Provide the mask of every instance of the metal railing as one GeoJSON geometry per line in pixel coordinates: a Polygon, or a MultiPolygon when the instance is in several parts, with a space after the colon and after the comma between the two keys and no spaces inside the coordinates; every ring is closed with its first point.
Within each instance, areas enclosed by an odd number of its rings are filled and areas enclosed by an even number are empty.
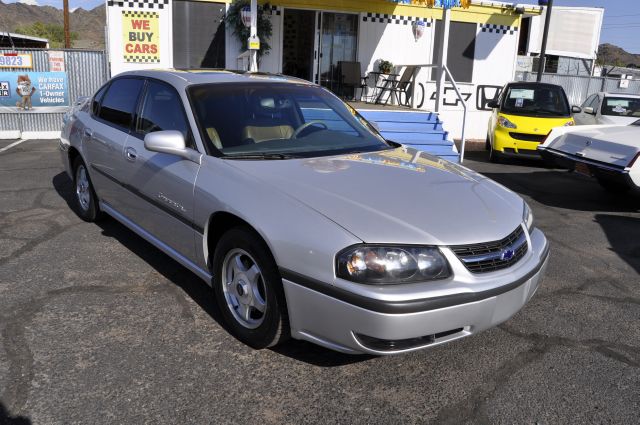
{"type": "Polygon", "coordinates": [[[463,108],[463,114],[461,136],[460,163],[463,163],[464,157],[465,147],[466,141],[465,136],[465,132],[467,112],[467,106],[466,102],[463,97],[460,93],[456,82],[453,78],[449,70],[446,65],[443,65],[443,69],[447,75],[450,81],[459,100],[462,104],[463,108]]]}
{"type": "MultiPolygon", "coordinates": [[[[464,154],[466,142],[465,135],[467,112],[468,111],[467,104],[464,98],[461,94],[459,90],[456,82],[447,66],[443,65],[440,71],[444,71],[457,96],[463,107],[463,114],[461,136],[460,163],[463,163],[464,159],[464,154]]],[[[411,108],[416,110],[416,100],[415,91],[418,83],[416,79],[421,68],[432,68],[439,69],[440,67],[436,64],[419,64],[417,65],[411,64],[409,65],[396,65],[396,67],[401,68],[409,66],[415,67],[411,80],[409,94],[411,98],[411,108]]],[[[438,105],[436,105],[436,112],[439,110],[438,105]]],[[[435,82],[438,84],[439,79],[435,82]]]]}

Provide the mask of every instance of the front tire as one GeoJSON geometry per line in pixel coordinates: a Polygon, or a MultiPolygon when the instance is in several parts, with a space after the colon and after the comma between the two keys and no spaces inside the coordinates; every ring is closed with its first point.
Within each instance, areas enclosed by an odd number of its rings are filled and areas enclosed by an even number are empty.
{"type": "Polygon", "coordinates": [[[102,219],[102,214],[99,208],[99,203],[86,166],[82,158],[78,156],[74,161],[73,165],[74,175],[74,189],[76,205],[76,209],[79,217],[88,222],[94,222],[102,219]]]}
{"type": "Polygon", "coordinates": [[[490,140],[488,144],[489,146],[489,161],[493,163],[498,163],[502,162],[502,158],[500,154],[494,149],[492,143],[491,145],[490,140]]]}
{"type": "Polygon", "coordinates": [[[219,308],[225,323],[231,332],[242,342],[256,349],[260,349],[274,346],[288,339],[290,334],[286,303],[281,278],[276,264],[266,244],[253,230],[245,227],[237,227],[229,230],[221,238],[215,250],[213,261],[214,269],[214,290],[219,308]]]}

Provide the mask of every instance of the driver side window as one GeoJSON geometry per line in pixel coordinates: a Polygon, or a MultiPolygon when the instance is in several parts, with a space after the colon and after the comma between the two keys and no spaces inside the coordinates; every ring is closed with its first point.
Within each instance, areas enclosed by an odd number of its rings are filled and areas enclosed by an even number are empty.
{"type": "Polygon", "coordinates": [[[590,106],[591,102],[598,96],[596,95],[591,95],[585,100],[581,106],[581,108],[584,108],[590,106]]]}
{"type": "Polygon", "coordinates": [[[181,100],[175,90],[171,87],[165,84],[154,81],[149,81],[142,105],[142,109],[137,124],[136,132],[144,137],[148,133],[166,130],[176,130],[182,133],[188,147],[195,149],[190,133],[188,123],[184,111],[181,100]]]}

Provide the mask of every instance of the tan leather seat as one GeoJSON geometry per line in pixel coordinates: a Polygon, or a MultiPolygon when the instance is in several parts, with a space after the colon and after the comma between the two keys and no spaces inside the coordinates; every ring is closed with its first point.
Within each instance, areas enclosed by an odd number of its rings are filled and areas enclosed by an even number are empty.
{"type": "Polygon", "coordinates": [[[249,125],[244,128],[242,135],[243,140],[252,139],[256,144],[267,140],[284,139],[288,139],[294,134],[294,128],[288,125],[268,126],[263,126],[249,125]]]}
{"type": "Polygon", "coordinates": [[[218,133],[215,128],[211,127],[210,127],[206,129],[208,137],[217,149],[222,149],[223,147],[218,133]]]}

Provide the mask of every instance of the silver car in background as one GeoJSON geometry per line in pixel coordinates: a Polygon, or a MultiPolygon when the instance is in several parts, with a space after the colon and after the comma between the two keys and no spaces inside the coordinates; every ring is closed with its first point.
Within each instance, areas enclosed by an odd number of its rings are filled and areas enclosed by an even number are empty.
{"type": "Polygon", "coordinates": [[[229,329],[240,340],[256,348],[270,347],[292,336],[346,353],[392,354],[424,348],[468,336],[504,322],[521,309],[537,290],[548,260],[548,243],[542,232],[534,226],[532,212],[522,198],[493,181],[463,167],[386,140],[353,109],[326,90],[305,81],[275,75],[167,70],[123,73],[110,81],[91,98],[81,101],[66,118],[60,146],[63,164],[74,182],[78,214],[89,222],[108,214],[176,260],[214,288],[216,302],[229,329]]]}

